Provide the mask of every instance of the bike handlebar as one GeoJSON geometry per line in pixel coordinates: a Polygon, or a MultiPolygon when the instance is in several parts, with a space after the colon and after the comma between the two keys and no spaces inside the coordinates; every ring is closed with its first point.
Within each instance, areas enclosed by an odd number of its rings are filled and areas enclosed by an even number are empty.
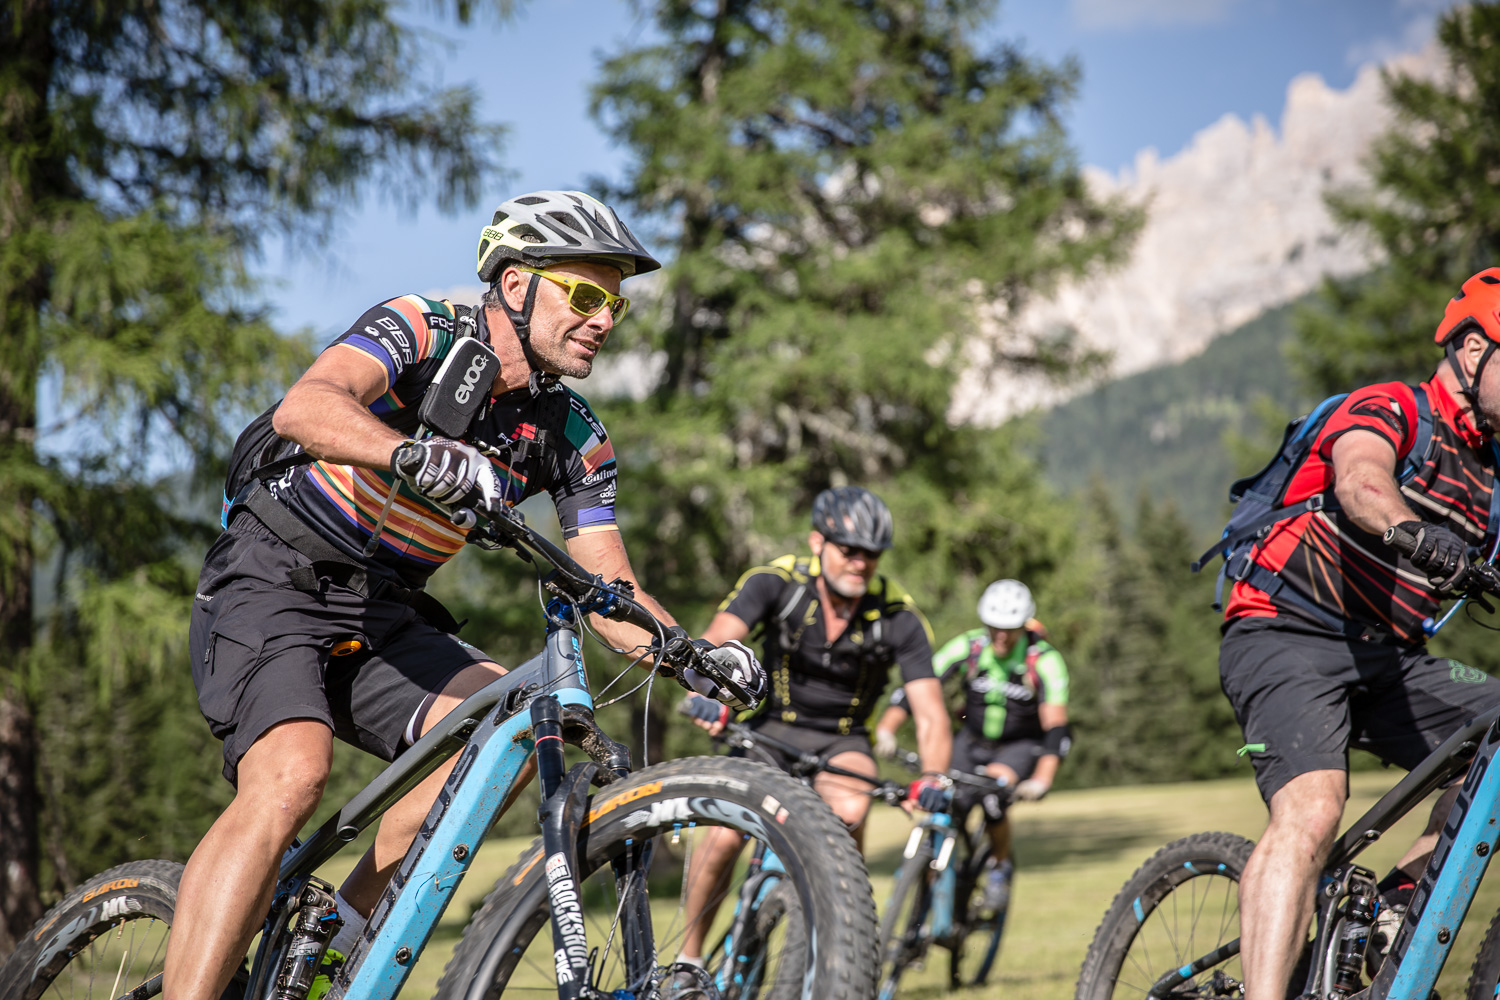
{"type": "Polygon", "coordinates": [[[655,636],[649,650],[661,672],[663,664],[677,681],[687,687],[683,672],[690,668],[707,677],[744,704],[755,704],[757,699],[721,670],[680,626],[663,624],[649,609],[635,599],[632,585],[621,579],[606,584],[602,577],[585,569],[563,549],[531,528],[520,513],[503,504],[474,510],[466,508],[455,511],[451,518],[458,527],[468,529],[467,542],[514,549],[529,561],[536,556],[554,569],[542,579],[545,589],[577,606],[584,613],[593,613],[637,627],[655,636]]]}
{"type": "MultiPolygon", "coordinates": [[[[909,797],[909,788],[889,780],[866,775],[831,765],[821,757],[755,731],[743,723],[727,721],[722,738],[746,748],[759,742],[793,757],[801,768],[806,768],[809,774],[821,771],[862,780],[872,785],[871,794],[895,806],[909,797]]],[[[689,697],[677,706],[677,713],[709,723],[720,722],[724,714],[719,705],[709,698],[689,697]]],[[[971,785],[988,791],[1009,791],[1009,783],[1003,779],[950,769],[943,774],[955,783],[971,785]]],[[[919,754],[899,749],[896,759],[911,770],[919,771],[921,767],[919,754]]]]}
{"type": "MultiPolygon", "coordinates": [[[[1485,593],[1500,596],[1500,569],[1489,562],[1477,561],[1471,564],[1460,589],[1471,595],[1478,593],[1485,593]]],[[[1397,524],[1386,529],[1382,541],[1409,557],[1414,554],[1418,545],[1417,535],[1403,529],[1397,524]]]]}

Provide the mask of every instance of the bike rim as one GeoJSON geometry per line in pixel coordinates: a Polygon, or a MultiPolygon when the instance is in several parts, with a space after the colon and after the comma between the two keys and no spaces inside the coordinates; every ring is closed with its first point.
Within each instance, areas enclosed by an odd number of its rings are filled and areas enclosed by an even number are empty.
{"type": "MultiPolygon", "coordinates": [[[[1114,999],[1146,997],[1155,983],[1166,973],[1181,968],[1239,937],[1238,882],[1221,863],[1201,871],[1190,862],[1166,876],[1133,903],[1138,926],[1126,951],[1111,994],[1114,999]]],[[[1172,996],[1218,997],[1232,995],[1235,989],[1226,981],[1244,982],[1238,953],[1173,988],[1172,996]]]]}

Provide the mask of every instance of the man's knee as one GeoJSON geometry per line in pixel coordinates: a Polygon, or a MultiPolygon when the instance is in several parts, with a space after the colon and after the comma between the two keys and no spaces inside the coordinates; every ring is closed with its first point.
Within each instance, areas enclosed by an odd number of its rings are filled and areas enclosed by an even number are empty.
{"type": "Polygon", "coordinates": [[[1288,782],[1273,795],[1269,804],[1270,818],[1268,829],[1284,835],[1299,835],[1317,844],[1329,843],[1337,831],[1347,797],[1347,776],[1343,771],[1321,770],[1299,775],[1288,782]]]}
{"type": "Polygon", "coordinates": [[[331,771],[332,733],[321,721],[295,720],[275,726],[254,743],[239,763],[237,801],[244,799],[247,804],[279,826],[286,826],[294,833],[309,819],[319,804],[331,771]]]}

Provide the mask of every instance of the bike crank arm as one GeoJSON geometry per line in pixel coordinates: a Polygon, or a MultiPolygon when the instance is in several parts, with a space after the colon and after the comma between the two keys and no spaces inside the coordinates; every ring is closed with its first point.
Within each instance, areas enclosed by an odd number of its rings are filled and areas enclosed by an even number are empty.
{"type": "Polygon", "coordinates": [[[1187,964],[1164,975],[1155,982],[1146,995],[1149,1000],[1165,1000],[1171,996],[1176,987],[1204,971],[1240,953],[1240,939],[1236,938],[1213,951],[1187,964]]]}

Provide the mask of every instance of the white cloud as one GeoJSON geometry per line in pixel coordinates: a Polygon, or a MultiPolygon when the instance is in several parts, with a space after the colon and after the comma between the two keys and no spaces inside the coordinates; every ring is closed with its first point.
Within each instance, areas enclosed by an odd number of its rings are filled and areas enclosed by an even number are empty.
{"type": "Polygon", "coordinates": [[[1143,26],[1154,27],[1215,23],[1224,20],[1239,0],[1070,0],[1070,12],[1075,25],[1082,30],[1111,30],[1130,29],[1143,26]]]}
{"type": "Polygon", "coordinates": [[[1398,0],[1397,9],[1411,14],[1396,36],[1382,36],[1354,43],[1345,54],[1346,65],[1359,66],[1369,63],[1385,63],[1398,56],[1423,49],[1433,39],[1438,15],[1455,6],[1454,0],[1398,0]]]}

